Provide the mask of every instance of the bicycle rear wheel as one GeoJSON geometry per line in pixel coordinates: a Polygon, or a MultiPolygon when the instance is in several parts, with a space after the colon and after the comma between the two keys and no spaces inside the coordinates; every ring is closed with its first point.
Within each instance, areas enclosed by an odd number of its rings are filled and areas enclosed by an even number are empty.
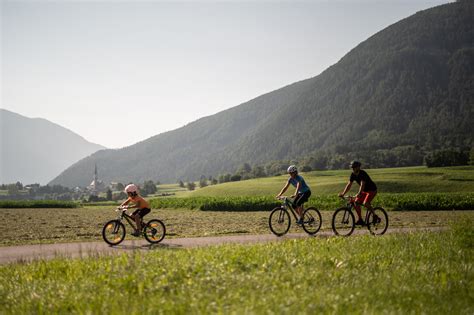
{"type": "Polygon", "coordinates": [[[386,212],[383,208],[379,207],[375,207],[372,212],[369,212],[367,226],[372,235],[383,235],[386,231],[388,228],[389,223],[388,216],[386,212]]]}
{"type": "Polygon", "coordinates": [[[157,243],[161,242],[164,238],[166,233],[166,229],[164,224],[161,220],[153,219],[148,222],[144,228],[144,236],[147,241],[151,243],[157,243]]]}
{"type": "Polygon", "coordinates": [[[282,207],[278,207],[274,209],[273,209],[270,215],[269,220],[269,225],[271,232],[277,236],[281,236],[287,233],[290,227],[291,223],[290,215],[289,214],[287,210],[282,207]]]}
{"type": "Polygon", "coordinates": [[[319,210],[313,207],[310,207],[305,210],[303,214],[303,222],[302,226],[306,233],[313,235],[317,233],[320,229],[322,224],[322,218],[320,213],[319,210]]]}
{"type": "Polygon", "coordinates": [[[124,240],[126,231],[125,228],[124,224],[118,220],[112,220],[107,222],[104,226],[102,230],[102,236],[105,242],[110,245],[114,246],[119,244],[124,240]]]}
{"type": "Polygon", "coordinates": [[[352,234],[354,230],[355,226],[355,219],[353,213],[347,207],[343,207],[336,210],[333,216],[332,221],[332,226],[333,232],[337,235],[344,236],[348,236],[352,234]]]}

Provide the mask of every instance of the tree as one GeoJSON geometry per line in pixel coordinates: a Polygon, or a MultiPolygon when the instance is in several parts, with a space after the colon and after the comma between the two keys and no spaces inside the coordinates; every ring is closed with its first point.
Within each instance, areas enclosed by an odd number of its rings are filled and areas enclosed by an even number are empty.
{"type": "Polygon", "coordinates": [[[179,180],[178,185],[179,183],[179,187],[184,188],[185,186],[183,182],[184,181],[179,180]]]}
{"type": "Polygon", "coordinates": [[[188,182],[187,185],[187,189],[191,191],[195,190],[196,185],[195,184],[194,182],[188,182]]]}
{"type": "Polygon", "coordinates": [[[108,188],[106,192],[106,198],[108,201],[112,200],[112,192],[110,188],[108,188]]]}
{"type": "Polygon", "coordinates": [[[19,190],[18,191],[18,186],[15,184],[10,184],[6,187],[8,187],[8,193],[10,196],[14,196],[18,194],[19,190]]]}
{"type": "Polygon", "coordinates": [[[143,187],[141,190],[142,192],[143,193],[147,195],[156,193],[157,189],[155,183],[151,180],[149,180],[144,182],[143,187]]]}
{"type": "Polygon", "coordinates": [[[311,167],[307,165],[303,165],[300,169],[301,172],[308,172],[312,171],[312,168],[311,167]]]}
{"type": "Polygon", "coordinates": [[[202,176],[199,182],[200,189],[201,188],[208,186],[207,181],[207,180],[204,176],[204,179],[202,176]]]}
{"type": "Polygon", "coordinates": [[[119,182],[116,187],[117,191],[124,191],[125,187],[124,184],[123,184],[119,182]]]}
{"type": "Polygon", "coordinates": [[[439,167],[450,166],[463,165],[467,165],[469,161],[469,153],[466,151],[462,151],[458,149],[445,149],[443,150],[438,150],[430,153],[425,156],[425,162],[428,167],[439,167]]]}
{"type": "Polygon", "coordinates": [[[251,166],[247,163],[243,163],[245,164],[241,165],[236,173],[242,176],[246,174],[249,174],[252,170],[251,166]]]}
{"type": "Polygon", "coordinates": [[[252,170],[252,176],[256,178],[265,177],[266,175],[264,167],[260,166],[255,166],[252,170]]]}

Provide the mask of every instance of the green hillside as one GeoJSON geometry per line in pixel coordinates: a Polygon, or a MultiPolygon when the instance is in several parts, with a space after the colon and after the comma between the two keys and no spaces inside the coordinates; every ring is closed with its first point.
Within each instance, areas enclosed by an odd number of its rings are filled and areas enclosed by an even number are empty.
{"type": "Polygon", "coordinates": [[[419,12],[384,29],[357,46],[338,62],[316,77],[292,84],[215,115],[202,118],[179,129],[164,133],[120,150],[104,150],[80,161],[66,170],[51,183],[69,186],[82,186],[88,183],[92,169],[96,163],[104,181],[139,182],[150,179],[173,183],[179,180],[197,180],[201,175],[214,176],[224,172],[231,172],[244,163],[256,164],[279,160],[291,160],[312,156],[320,168],[338,169],[355,157],[372,167],[421,165],[425,154],[441,148],[469,149],[473,146],[474,96],[473,90],[474,80],[474,1],[461,1],[440,6],[419,12]]]}
{"type": "MultiPolygon", "coordinates": [[[[371,169],[367,171],[378,187],[380,193],[411,193],[434,192],[438,193],[461,192],[474,192],[474,165],[464,167],[430,168],[422,167],[391,168],[383,169],[371,169]]],[[[189,197],[194,196],[209,196],[213,197],[232,196],[255,196],[276,195],[286,183],[288,176],[276,176],[236,182],[231,182],[202,188],[183,196],[189,197]]],[[[351,173],[351,170],[336,170],[334,171],[315,171],[301,174],[310,187],[314,195],[336,194],[342,191],[351,173]]],[[[291,195],[294,191],[291,185],[286,194],[291,195]]],[[[352,192],[356,192],[359,186],[354,183],[352,192]]]]}

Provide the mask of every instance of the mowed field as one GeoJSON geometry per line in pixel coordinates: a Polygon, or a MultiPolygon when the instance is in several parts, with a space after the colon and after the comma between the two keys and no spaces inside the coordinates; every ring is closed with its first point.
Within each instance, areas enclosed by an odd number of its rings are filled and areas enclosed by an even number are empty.
{"type": "MultiPolygon", "coordinates": [[[[379,193],[410,193],[431,192],[435,193],[442,192],[474,192],[474,166],[463,166],[459,167],[432,168],[422,167],[389,168],[383,169],[365,169],[377,185],[379,193]]],[[[255,179],[243,181],[226,183],[204,187],[193,192],[181,193],[180,197],[201,196],[261,196],[268,195],[275,196],[287,182],[288,175],[255,179]]],[[[314,171],[301,174],[312,190],[313,195],[325,195],[332,194],[336,195],[343,190],[351,174],[351,170],[336,170],[334,171],[314,171]]],[[[352,192],[357,192],[358,186],[355,182],[352,192]]],[[[287,193],[293,194],[294,189],[291,185],[287,193]]]]}
{"type": "MultiPolygon", "coordinates": [[[[0,246],[83,241],[102,241],[101,230],[106,221],[116,218],[116,213],[109,207],[96,207],[68,209],[0,209],[0,215],[3,219],[0,223],[0,246]]],[[[154,209],[147,217],[160,219],[165,223],[167,230],[166,238],[251,234],[270,234],[268,223],[269,211],[226,212],[216,211],[205,211],[182,209],[154,209]]],[[[446,226],[467,216],[474,219],[474,211],[389,211],[390,227],[433,227],[446,226]]],[[[322,230],[330,230],[333,211],[322,211],[322,230]]],[[[296,226],[293,221],[290,233],[298,232],[305,233],[302,229],[296,226]]],[[[127,234],[126,239],[135,239],[130,234],[133,229],[126,223],[127,234]]],[[[367,229],[362,229],[368,233],[367,229]]]]}

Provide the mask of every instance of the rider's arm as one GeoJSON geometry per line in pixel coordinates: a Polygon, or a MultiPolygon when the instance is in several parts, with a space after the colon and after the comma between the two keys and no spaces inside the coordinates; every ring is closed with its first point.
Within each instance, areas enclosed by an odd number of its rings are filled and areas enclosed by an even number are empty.
{"type": "Polygon", "coordinates": [[[128,199],[127,197],[127,201],[126,199],[119,207],[121,207],[127,205],[128,205],[131,200],[130,196],[128,199]]]}
{"type": "Polygon", "coordinates": [[[339,196],[343,196],[351,189],[352,183],[353,182],[349,181],[346,186],[342,193],[339,194],[339,196]]]}
{"type": "Polygon", "coordinates": [[[294,195],[291,197],[295,197],[297,195],[300,188],[300,184],[301,186],[300,182],[298,182],[296,188],[294,195]]]}
{"type": "Polygon", "coordinates": [[[286,185],[285,185],[277,196],[278,197],[280,197],[284,192],[285,194],[285,192],[288,188],[290,183],[288,182],[287,181],[286,185]]]}

